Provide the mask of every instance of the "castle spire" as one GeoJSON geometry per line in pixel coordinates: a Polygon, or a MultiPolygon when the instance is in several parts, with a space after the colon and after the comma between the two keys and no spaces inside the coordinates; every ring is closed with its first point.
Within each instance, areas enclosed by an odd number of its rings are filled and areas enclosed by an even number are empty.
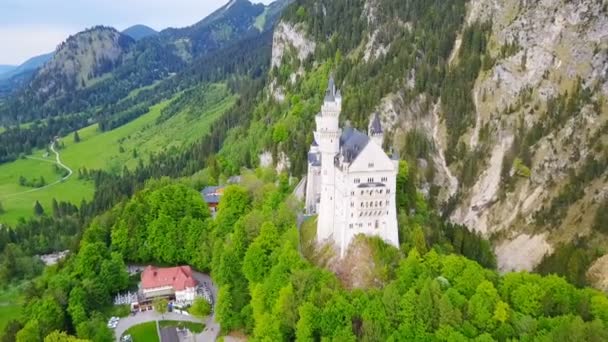
{"type": "Polygon", "coordinates": [[[336,101],[335,100],[336,95],[336,90],[335,81],[332,73],[329,78],[328,85],[325,96],[325,101],[330,102],[336,101]]]}
{"type": "Polygon", "coordinates": [[[378,114],[379,113],[374,113],[371,120],[370,121],[368,129],[368,135],[371,139],[373,141],[379,146],[382,146],[384,139],[384,134],[380,118],[378,114]]]}

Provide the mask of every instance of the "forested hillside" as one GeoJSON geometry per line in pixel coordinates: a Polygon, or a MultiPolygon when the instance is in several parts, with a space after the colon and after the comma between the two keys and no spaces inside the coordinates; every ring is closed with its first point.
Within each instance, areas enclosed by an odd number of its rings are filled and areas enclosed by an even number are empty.
{"type": "Polygon", "coordinates": [[[271,29],[281,10],[290,1],[282,0],[268,6],[253,4],[246,0],[236,0],[232,6],[224,6],[200,22],[185,28],[164,30],[157,35],[134,43],[130,37],[110,28],[96,27],[78,34],[59,46],[52,60],[36,73],[30,82],[0,105],[0,124],[22,123],[51,116],[62,116],[68,114],[85,113],[89,118],[104,114],[106,107],[129,95],[131,91],[169,78],[176,73],[180,73],[197,61],[241,40],[255,39],[271,29]],[[261,29],[256,26],[256,20],[262,15],[265,23],[261,29]],[[113,43],[105,41],[100,37],[113,38],[113,43]]]}
{"type": "Polygon", "coordinates": [[[62,153],[73,164],[95,138],[104,149],[98,157],[119,154],[120,166],[77,167],[75,175],[95,188],[93,197],[76,204],[58,200],[11,227],[0,227],[0,283],[21,294],[23,311],[17,312],[1,334],[3,341],[49,341],[62,332],[91,341],[114,341],[106,320],[113,315],[111,297],[130,286],[125,263],[186,264],[209,274],[220,289],[214,311],[223,336],[233,331],[254,341],[514,341],[608,341],[608,298],[601,288],[608,278],[598,258],[606,253],[606,166],[607,160],[605,92],[606,41],[602,38],[607,8],[594,1],[544,1],[542,5],[510,0],[499,3],[483,0],[313,0],[280,1],[267,6],[234,0],[195,25],[127,43],[127,50],[108,72],[74,85],[73,91],[28,108],[27,93],[45,88],[30,88],[0,104],[0,118],[11,123],[0,134],[0,163],[8,164],[43,149],[57,135],[73,138],[62,153]],[[314,120],[331,73],[335,77],[344,97],[343,123],[365,130],[371,113],[378,112],[387,131],[384,146],[401,154],[396,193],[400,244],[399,250],[377,239],[359,237],[349,256],[361,263],[336,271],[329,251],[314,246],[314,218],[298,219],[302,204],[290,194],[307,169],[306,153],[311,143],[314,120]],[[214,219],[198,193],[203,186],[221,184],[233,175],[241,175],[241,183],[226,188],[214,219]],[[45,269],[36,255],[70,249],[68,259],[45,269]],[[552,58],[538,50],[550,26],[552,58]],[[178,134],[180,123],[188,136],[173,145],[162,134],[178,134]],[[370,279],[355,286],[350,280],[361,269],[370,279]],[[586,62],[574,63],[570,43],[586,62]],[[145,139],[157,131],[161,147],[145,139]],[[589,40],[572,40],[574,32],[583,32],[589,40]],[[128,126],[148,119],[137,132],[128,126]],[[198,123],[205,131],[192,132],[198,123]]]}

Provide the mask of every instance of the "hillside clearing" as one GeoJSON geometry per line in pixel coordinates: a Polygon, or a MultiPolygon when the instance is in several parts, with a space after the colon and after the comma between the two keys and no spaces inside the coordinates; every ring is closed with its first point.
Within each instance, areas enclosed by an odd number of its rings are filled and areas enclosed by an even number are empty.
{"type": "MultiPolygon", "coordinates": [[[[182,104],[177,112],[161,121],[164,109],[169,107],[180,95],[151,107],[149,112],[130,122],[111,131],[104,132],[98,131],[98,125],[94,124],[78,131],[80,142],[74,142],[74,132],[69,133],[59,139],[61,161],[75,172],[84,168],[91,170],[100,169],[117,173],[122,171],[124,167],[135,168],[140,161],[146,163],[150,154],[174,148],[176,150],[195,141],[208,132],[212,124],[236,102],[236,96],[230,94],[226,85],[221,83],[193,90],[199,93],[201,102],[182,104]]],[[[92,198],[94,191],[93,183],[74,176],[62,181],[62,175],[55,171],[55,155],[39,149],[31,157],[0,165],[0,200],[5,212],[0,215],[0,223],[15,225],[21,217],[26,218],[32,216],[35,202],[39,201],[47,214],[51,214],[53,197],[58,201],[66,201],[76,204],[92,198]],[[43,177],[47,185],[58,182],[50,187],[38,190],[19,185],[19,179],[22,176],[29,180],[43,177]]]]}

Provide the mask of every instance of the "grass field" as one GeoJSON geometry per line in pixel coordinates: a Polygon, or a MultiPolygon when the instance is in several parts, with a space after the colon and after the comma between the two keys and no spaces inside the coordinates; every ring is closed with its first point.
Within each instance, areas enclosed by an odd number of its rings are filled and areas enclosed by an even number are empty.
{"type": "Polygon", "coordinates": [[[191,143],[209,131],[211,124],[235,103],[236,96],[224,96],[228,93],[225,85],[219,84],[207,88],[203,96],[208,99],[204,107],[191,106],[160,123],[156,123],[163,110],[172,100],[165,101],[151,108],[149,112],[122,126],[107,132],[99,132],[97,124],[79,130],[80,143],[74,143],[73,132],[61,138],[63,148],[59,150],[62,162],[74,170],[74,175],[66,181],[39,191],[20,194],[33,188],[19,186],[19,176],[29,179],[44,177],[48,184],[61,178],[53,169],[54,155],[43,158],[44,151],[35,151],[32,157],[46,159],[42,160],[21,159],[14,162],[0,165],[0,202],[5,212],[0,214],[0,223],[14,225],[20,217],[29,217],[33,215],[33,206],[38,199],[47,213],[51,213],[51,205],[53,197],[59,201],[68,201],[78,205],[83,200],[92,198],[94,191],[94,184],[77,178],[78,169],[102,169],[112,172],[121,172],[125,165],[130,168],[136,167],[140,158],[145,163],[148,159],[149,154],[191,143]]]}
{"type": "Polygon", "coordinates": [[[130,328],[123,334],[126,335],[130,334],[132,336],[133,342],[159,342],[159,338],[156,327],[156,322],[149,322],[137,325],[130,328]]]}
{"type": "Polygon", "coordinates": [[[18,287],[11,287],[5,290],[0,290],[0,331],[3,331],[5,326],[10,320],[18,318],[21,313],[21,296],[18,287]]]}
{"type": "Polygon", "coordinates": [[[28,179],[43,177],[48,185],[60,179],[61,175],[55,172],[53,157],[43,158],[43,151],[38,151],[32,156],[46,160],[30,159],[20,159],[14,162],[0,165],[0,201],[5,212],[0,215],[0,223],[14,225],[20,217],[28,217],[33,215],[33,208],[36,201],[40,202],[47,213],[51,214],[53,198],[78,204],[84,199],[90,199],[93,194],[93,183],[81,180],[74,176],[63,182],[42,190],[25,193],[21,193],[35,189],[19,185],[19,177],[22,176],[28,179]]]}
{"type": "Polygon", "coordinates": [[[163,321],[159,321],[159,324],[160,328],[169,327],[184,327],[191,331],[191,332],[196,334],[200,333],[204,330],[205,326],[203,323],[199,323],[187,321],[161,320],[163,321]]]}

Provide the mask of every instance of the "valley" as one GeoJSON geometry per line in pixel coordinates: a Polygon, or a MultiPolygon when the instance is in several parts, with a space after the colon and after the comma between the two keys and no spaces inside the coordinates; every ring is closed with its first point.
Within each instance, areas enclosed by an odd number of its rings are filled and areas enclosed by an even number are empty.
{"type": "Polygon", "coordinates": [[[149,112],[130,122],[111,131],[100,132],[97,123],[77,131],[80,141],[74,142],[74,132],[70,132],[58,139],[59,151],[62,161],[74,171],[74,175],[64,181],[60,181],[62,177],[55,171],[55,155],[42,150],[37,150],[30,156],[8,163],[0,164],[0,202],[5,210],[0,215],[0,223],[15,225],[20,217],[27,218],[34,216],[33,208],[36,201],[40,202],[46,213],[51,214],[52,199],[78,204],[91,199],[94,191],[94,183],[81,177],[81,170],[103,170],[113,173],[121,173],[124,168],[133,169],[140,163],[146,164],[149,155],[173,149],[177,151],[208,133],[211,126],[220,116],[234,104],[236,97],[231,95],[225,84],[217,84],[194,90],[200,94],[200,102],[185,106],[165,120],[158,122],[163,112],[174,100],[166,100],[150,108],[149,112]],[[30,179],[44,178],[46,184],[57,183],[39,190],[19,185],[19,177],[30,179]],[[203,102],[204,106],[196,107],[203,102]]]}

